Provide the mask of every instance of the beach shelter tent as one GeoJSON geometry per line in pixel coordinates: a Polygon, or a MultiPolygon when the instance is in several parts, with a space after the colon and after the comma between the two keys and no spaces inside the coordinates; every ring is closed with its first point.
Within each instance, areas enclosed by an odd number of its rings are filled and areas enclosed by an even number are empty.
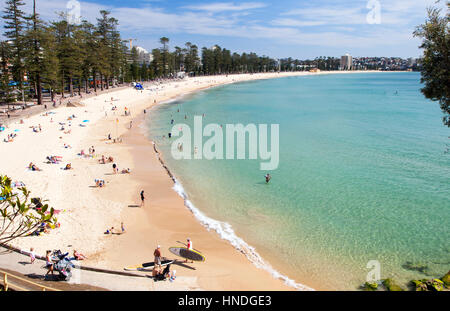
{"type": "Polygon", "coordinates": [[[142,85],[140,83],[136,83],[135,88],[139,90],[143,90],[144,89],[142,85]]]}

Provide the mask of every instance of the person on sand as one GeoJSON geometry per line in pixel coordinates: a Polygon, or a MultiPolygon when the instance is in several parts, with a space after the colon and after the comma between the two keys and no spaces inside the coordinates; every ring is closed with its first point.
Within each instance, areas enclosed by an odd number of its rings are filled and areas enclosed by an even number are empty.
{"type": "Polygon", "coordinates": [[[107,229],[104,234],[113,234],[114,227],[111,227],[111,229],[107,229]]]}
{"type": "MultiPolygon", "coordinates": [[[[186,245],[188,250],[193,250],[193,245],[191,240],[189,239],[191,238],[187,238],[187,245],[186,245]]],[[[188,262],[187,258],[185,261],[186,262],[188,262]]],[[[190,262],[193,263],[193,261],[190,262]]]]}
{"type": "Polygon", "coordinates": [[[112,167],[113,167],[113,173],[116,174],[118,170],[117,167],[118,166],[114,163],[112,167]]]}
{"type": "Polygon", "coordinates": [[[31,169],[33,171],[40,171],[42,170],[35,165],[36,164],[30,163],[29,165],[29,169],[31,169]]]}
{"type": "Polygon", "coordinates": [[[155,268],[158,264],[160,270],[162,268],[161,263],[161,249],[160,245],[158,245],[154,252],[154,262],[155,268]]]}
{"type": "Polygon", "coordinates": [[[78,250],[74,250],[73,252],[73,256],[75,260],[80,261],[86,259],[88,258],[84,255],[78,252],[76,251],[78,250]]]}
{"type": "Polygon", "coordinates": [[[30,248],[30,263],[33,264],[35,260],[36,256],[34,250],[34,248],[30,248]]]}
{"type": "Polygon", "coordinates": [[[46,276],[51,272],[52,276],[54,274],[53,271],[53,262],[51,256],[51,252],[52,251],[48,250],[46,252],[46,263],[45,268],[49,269],[48,270],[46,274],[46,276]]]}
{"type": "Polygon", "coordinates": [[[102,157],[99,161],[99,163],[104,164],[106,164],[106,160],[104,155],[102,155],[102,157]]]}
{"type": "Polygon", "coordinates": [[[154,278],[158,277],[161,273],[161,270],[157,267],[155,267],[152,271],[152,277],[154,278]]]}
{"type": "Polygon", "coordinates": [[[125,230],[123,222],[121,222],[121,226],[122,234],[126,232],[126,230],[125,230]]]}
{"type": "Polygon", "coordinates": [[[130,174],[131,172],[129,168],[127,169],[123,169],[121,173],[124,174],[130,174]]]}
{"type": "Polygon", "coordinates": [[[96,187],[97,187],[101,188],[105,186],[105,181],[101,179],[95,179],[95,181],[96,187]]]}
{"type": "Polygon", "coordinates": [[[144,190],[142,190],[140,194],[141,200],[141,206],[142,208],[145,204],[144,190]]]}

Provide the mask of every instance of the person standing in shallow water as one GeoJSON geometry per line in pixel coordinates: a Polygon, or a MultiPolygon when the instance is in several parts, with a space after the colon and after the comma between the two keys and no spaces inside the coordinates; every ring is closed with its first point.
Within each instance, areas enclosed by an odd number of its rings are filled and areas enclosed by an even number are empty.
{"type": "Polygon", "coordinates": [[[271,179],[272,178],[270,174],[266,174],[265,176],[266,182],[267,185],[270,181],[271,179]]]}

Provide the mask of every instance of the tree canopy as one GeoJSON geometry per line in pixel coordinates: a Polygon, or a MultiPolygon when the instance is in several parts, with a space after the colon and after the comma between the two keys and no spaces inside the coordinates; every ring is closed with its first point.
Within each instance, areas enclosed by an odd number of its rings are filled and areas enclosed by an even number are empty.
{"type": "Polygon", "coordinates": [[[438,101],[444,114],[443,120],[444,124],[450,127],[450,61],[449,57],[450,41],[449,26],[450,12],[450,2],[446,2],[448,10],[446,15],[442,16],[442,10],[435,8],[428,8],[428,17],[425,23],[417,27],[414,35],[423,39],[423,41],[420,47],[424,50],[424,55],[422,61],[422,75],[421,82],[425,84],[421,91],[426,97],[434,101],[438,101]]]}

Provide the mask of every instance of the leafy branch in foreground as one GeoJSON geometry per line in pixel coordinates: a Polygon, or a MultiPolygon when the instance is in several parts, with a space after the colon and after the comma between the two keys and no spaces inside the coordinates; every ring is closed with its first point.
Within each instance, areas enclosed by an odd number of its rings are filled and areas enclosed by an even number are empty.
{"type": "Polygon", "coordinates": [[[54,216],[54,208],[49,208],[48,204],[42,204],[41,198],[34,198],[30,199],[30,192],[24,187],[18,188],[18,192],[14,192],[13,184],[9,177],[0,175],[0,243],[7,243],[17,238],[28,236],[37,230],[42,226],[54,226],[58,220],[54,216]]]}
{"type": "Polygon", "coordinates": [[[444,124],[450,127],[450,57],[449,59],[450,41],[449,23],[450,17],[450,2],[447,2],[448,11],[446,15],[442,16],[439,8],[428,8],[428,18],[424,24],[417,27],[414,36],[422,38],[423,42],[420,48],[424,49],[424,56],[422,62],[422,77],[421,82],[426,85],[422,89],[422,93],[429,99],[439,102],[444,115],[443,120],[444,124]]]}

